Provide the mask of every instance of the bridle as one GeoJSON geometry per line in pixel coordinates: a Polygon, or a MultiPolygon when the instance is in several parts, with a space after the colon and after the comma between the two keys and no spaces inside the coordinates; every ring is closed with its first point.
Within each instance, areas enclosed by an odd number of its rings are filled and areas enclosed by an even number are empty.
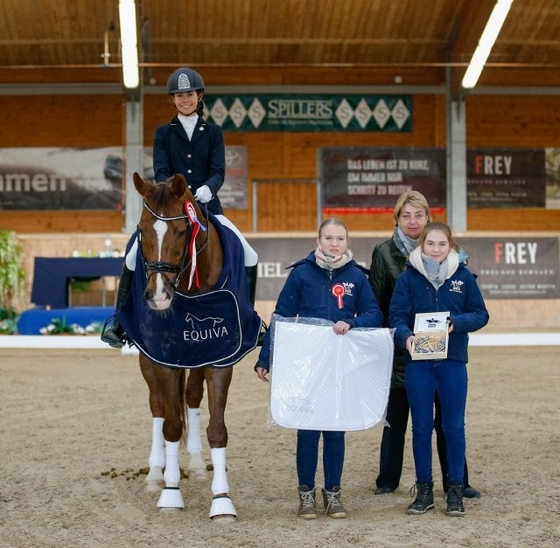
{"type": "MultiPolygon", "coordinates": [[[[178,263],[174,264],[158,261],[147,261],[143,252],[142,243],[141,232],[138,230],[138,245],[144,265],[147,280],[154,274],[169,273],[175,273],[177,274],[174,280],[168,280],[174,290],[176,290],[184,273],[189,266],[193,264],[193,259],[192,252],[189,259],[188,250],[190,246],[195,255],[194,265],[196,265],[196,256],[208,245],[209,237],[209,229],[200,223],[195,215],[187,214],[195,209],[187,207],[187,203],[192,207],[191,202],[185,202],[184,207],[186,213],[179,215],[166,217],[156,213],[144,200],[143,207],[149,211],[152,216],[166,223],[179,220],[185,220],[186,227],[185,242],[182,255],[178,263]],[[196,249],[195,242],[192,241],[192,246],[189,244],[194,237],[195,239],[200,227],[206,232],[206,239],[200,248],[196,249]]],[[[208,215],[205,211],[205,218],[208,219],[208,215]]]]}

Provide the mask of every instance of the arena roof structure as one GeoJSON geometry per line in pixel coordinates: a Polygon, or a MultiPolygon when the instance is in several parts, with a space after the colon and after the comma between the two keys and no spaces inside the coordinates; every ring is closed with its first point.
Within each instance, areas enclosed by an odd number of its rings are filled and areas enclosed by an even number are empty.
{"type": "MultiPolygon", "coordinates": [[[[139,59],[143,83],[163,84],[163,76],[178,66],[188,65],[203,71],[220,70],[223,82],[239,85],[243,83],[236,80],[240,69],[250,69],[254,83],[266,84],[270,71],[259,78],[260,72],[283,69],[283,77],[276,84],[291,85],[308,83],[314,71],[352,68],[373,73],[376,84],[441,85],[447,81],[458,86],[496,0],[285,0],[281,2],[268,0],[136,0],[139,43],[139,59]]],[[[54,83],[122,82],[118,0],[75,1],[45,0],[38,2],[3,0],[0,9],[0,84],[19,85],[54,83]]],[[[487,61],[479,82],[483,86],[507,86],[528,88],[560,86],[560,3],[556,0],[514,0],[507,18],[487,61]]]]}

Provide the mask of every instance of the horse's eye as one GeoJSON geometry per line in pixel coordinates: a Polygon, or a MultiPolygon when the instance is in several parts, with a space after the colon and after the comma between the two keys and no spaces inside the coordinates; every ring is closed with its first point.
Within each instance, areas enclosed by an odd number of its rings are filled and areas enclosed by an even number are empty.
{"type": "Polygon", "coordinates": [[[183,229],[178,231],[177,236],[180,238],[184,238],[186,235],[186,229],[183,229]]]}

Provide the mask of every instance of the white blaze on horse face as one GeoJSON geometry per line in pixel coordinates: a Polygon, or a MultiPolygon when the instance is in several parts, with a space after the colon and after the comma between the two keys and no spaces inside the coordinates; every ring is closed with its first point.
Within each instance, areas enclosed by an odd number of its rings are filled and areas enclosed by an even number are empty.
{"type": "MultiPolygon", "coordinates": [[[[171,301],[168,294],[165,292],[162,274],[157,272],[156,277],[156,287],[153,299],[154,303],[159,310],[163,310],[169,308],[171,301]]],[[[158,250],[157,255],[157,261],[162,262],[162,250],[164,237],[167,231],[168,227],[167,223],[158,219],[154,224],[153,227],[156,233],[158,250]]]]}

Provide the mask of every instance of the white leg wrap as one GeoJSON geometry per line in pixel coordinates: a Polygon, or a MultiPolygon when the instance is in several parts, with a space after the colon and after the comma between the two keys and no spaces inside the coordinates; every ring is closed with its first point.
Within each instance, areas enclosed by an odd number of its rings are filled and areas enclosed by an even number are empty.
{"type": "Polygon", "coordinates": [[[166,461],[165,454],[163,432],[163,424],[164,420],[163,418],[155,417],[152,422],[152,445],[149,460],[149,464],[150,468],[153,467],[165,468],[166,461]]]}
{"type": "Polygon", "coordinates": [[[226,447],[222,448],[215,448],[211,449],[211,457],[214,470],[213,474],[212,489],[213,495],[224,493],[229,493],[229,488],[226,471],[226,447]]]}
{"type": "Polygon", "coordinates": [[[197,453],[201,453],[202,449],[200,430],[200,409],[189,409],[187,411],[188,434],[187,443],[187,450],[189,454],[197,453]]]}
{"type": "Polygon", "coordinates": [[[180,478],[179,457],[179,448],[180,442],[169,442],[165,441],[166,455],[166,464],[164,476],[166,487],[178,487],[180,478]]]}

